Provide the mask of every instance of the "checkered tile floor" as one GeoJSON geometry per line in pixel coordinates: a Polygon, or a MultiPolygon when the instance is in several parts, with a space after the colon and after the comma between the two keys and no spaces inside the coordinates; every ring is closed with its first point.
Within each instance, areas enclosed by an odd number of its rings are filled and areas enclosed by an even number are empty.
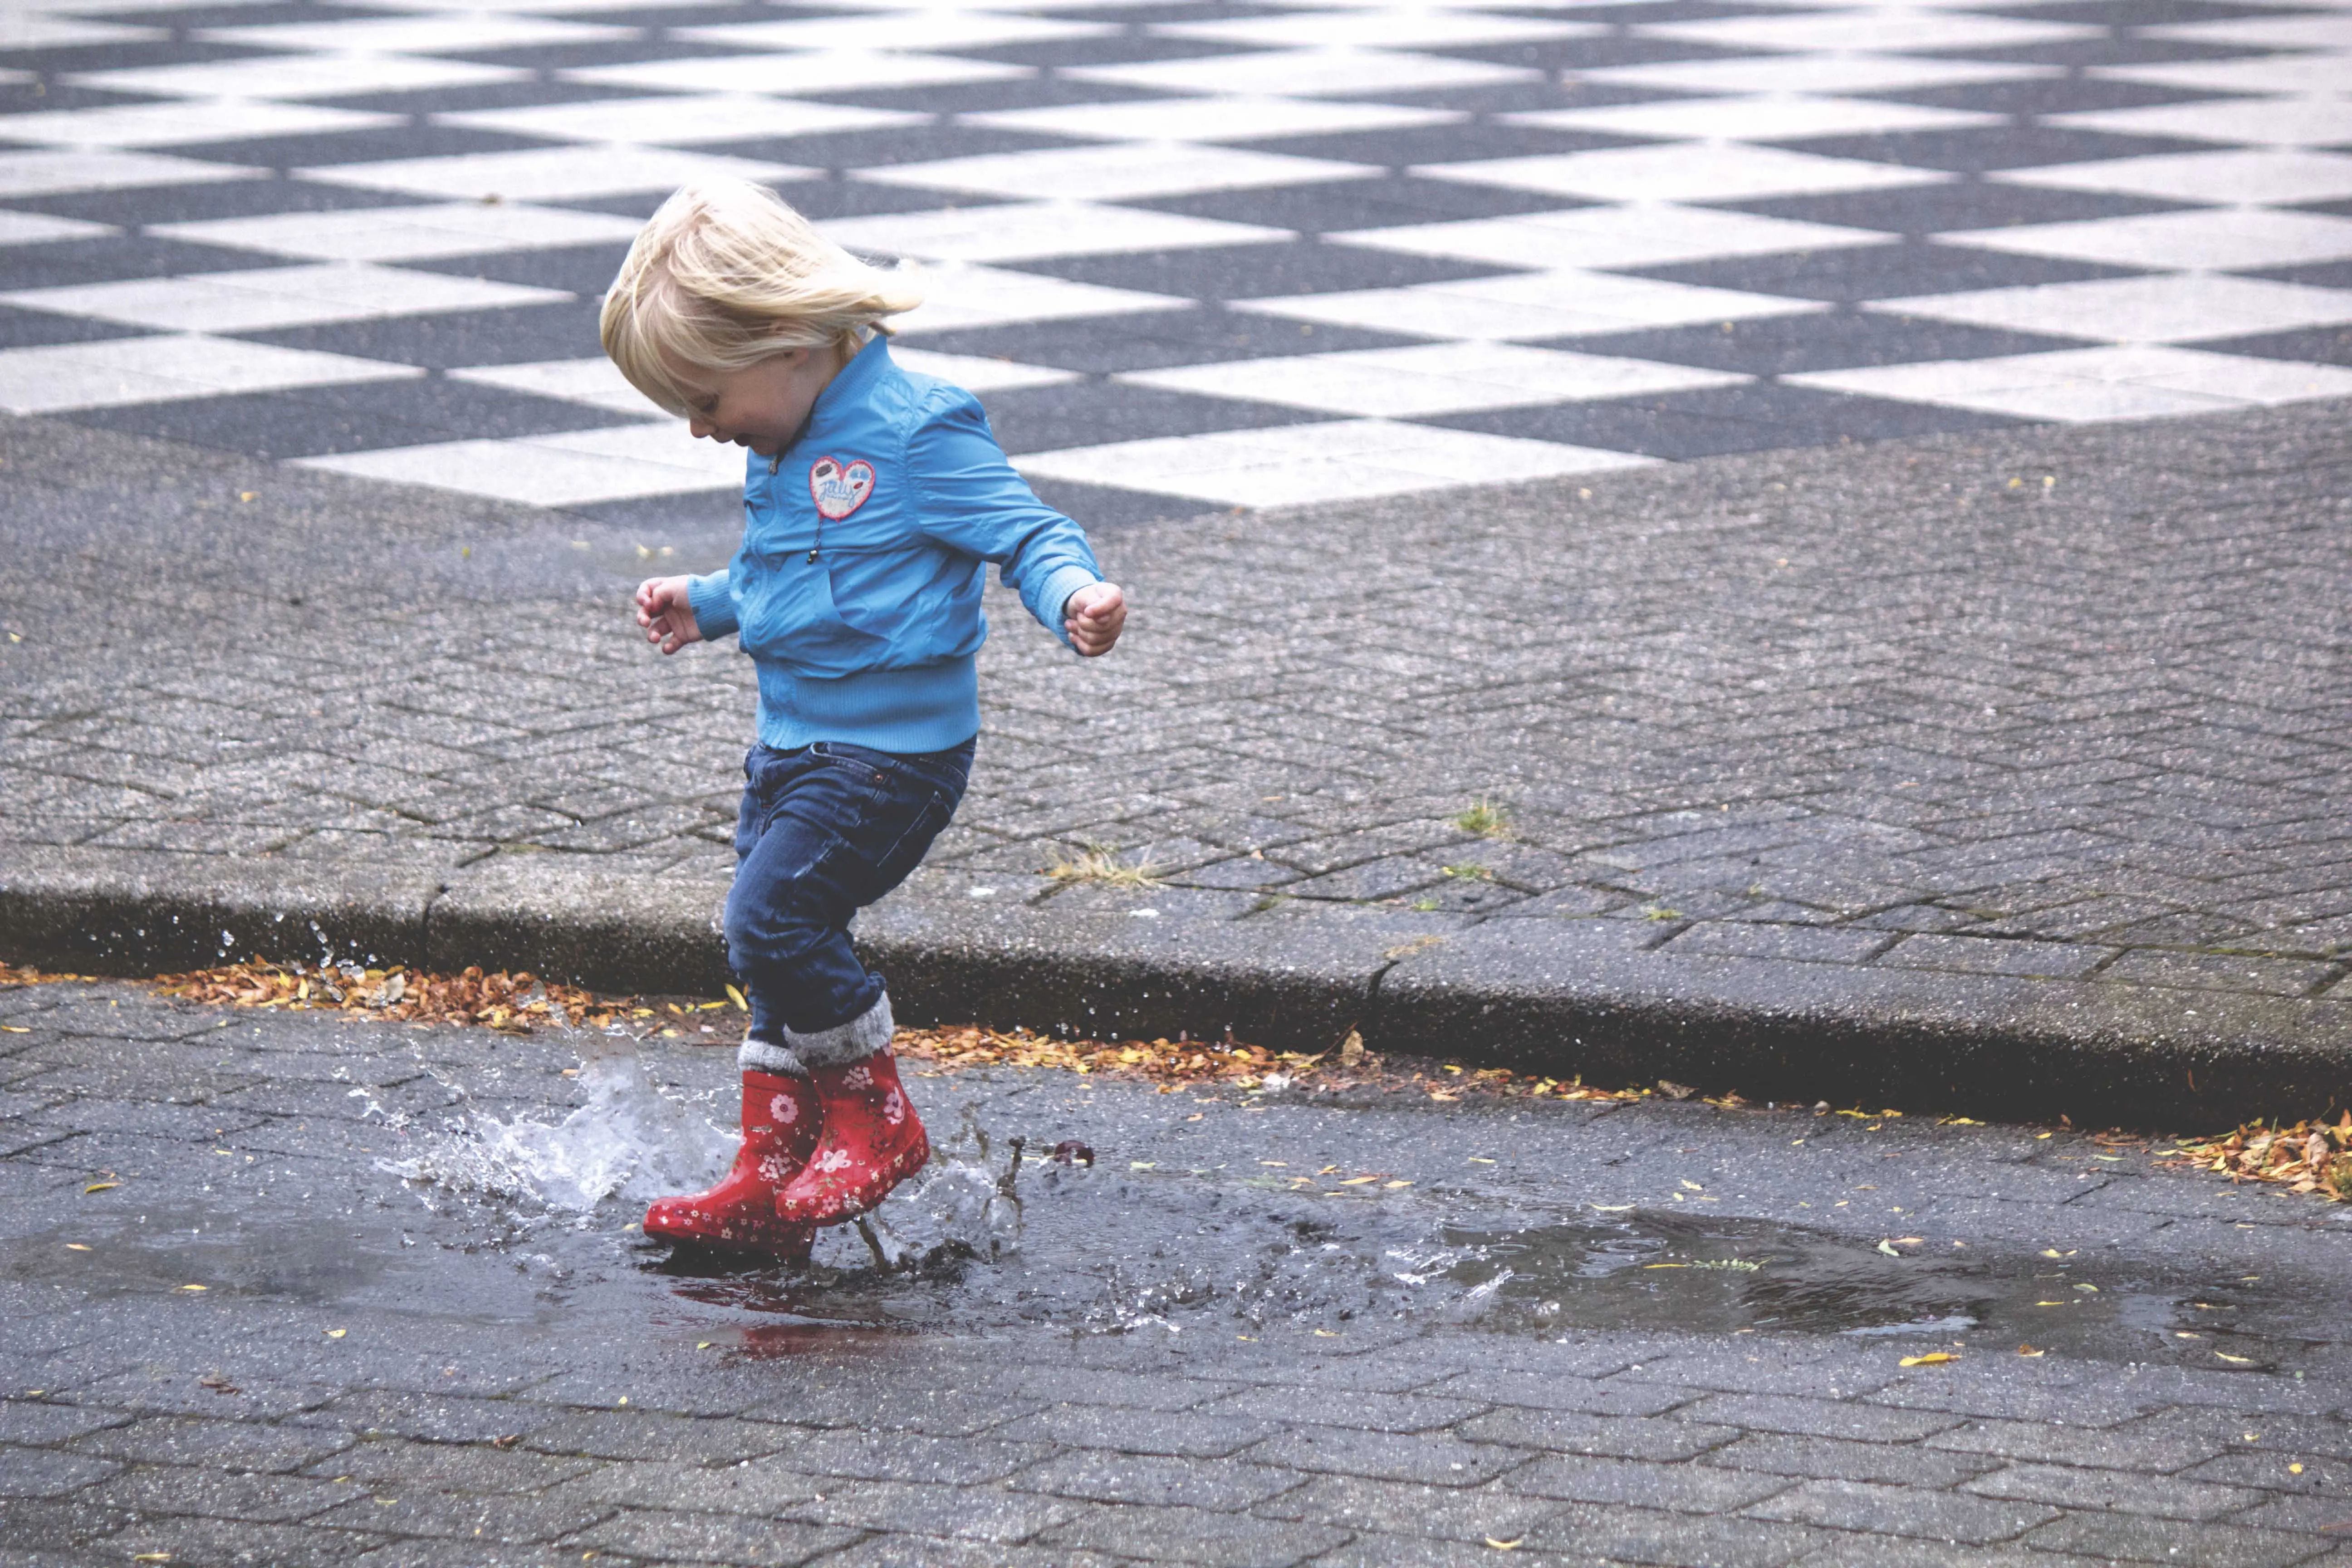
{"type": "Polygon", "coordinates": [[[65,0],[33,9],[5,0],[0,31],[0,407],[631,521],[709,511],[740,479],[740,455],[691,442],[595,358],[594,304],[637,222],[679,181],[710,171],[768,180],[856,251],[919,260],[930,298],[905,324],[900,357],[981,393],[1003,441],[1044,493],[1087,521],[1396,494],[1723,453],[2030,422],[2149,418],[2352,393],[2352,0],[2049,0],[1803,5],[1748,0],[821,0],[803,5],[644,0],[65,0]]]}

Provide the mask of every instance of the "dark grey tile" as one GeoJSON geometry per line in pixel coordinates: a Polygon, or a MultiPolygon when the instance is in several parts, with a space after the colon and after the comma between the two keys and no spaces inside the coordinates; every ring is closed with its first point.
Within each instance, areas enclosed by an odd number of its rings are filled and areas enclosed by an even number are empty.
{"type": "Polygon", "coordinates": [[[1421,51],[1455,58],[1563,72],[1665,62],[1740,58],[1755,51],[1657,37],[1621,33],[1604,36],[1461,47],[1433,47],[1421,51]]]}
{"type": "Polygon", "coordinates": [[[12,290],[280,266],[284,258],[244,250],[141,236],[118,236],[0,247],[0,288],[12,290]]]}
{"type": "Polygon", "coordinates": [[[1402,174],[1265,189],[1214,191],[1124,204],[1175,213],[1316,233],[1495,216],[1530,212],[1565,210],[1592,204],[1576,200],[1402,174]]]}
{"type": "Polygon", "coordinates": [[[1547,155],[1641,143],[1639,138],[1482,121],[1402,129],[1283,137],[1239,144],[1259,151],[1377,165],[1400,171],[1410,166],[1523,156],[1547,155]]]}
{"type": "Polygon", "coordinates": [[[434,377],[170,402],[88,411],[70,416],[75,423],[278,458],[383,448],[472,438],[500,438],[633,423],[627,416],[572,404],[434,377]]]}
{"type": "Polygon", "coordinates": [[[1128,32],[1094,37],[1036,40],[940,51],[961,58],[1046,68],[1137,63],[1171,59],[1207,58],[1262,51],[1251,46],[1128,32]]]}
{"type": "Polygon", "coordinates": [[[1304,331],[1298,324],[1267,318],[1231,314],[1213,304],[1190,309],[979,329],[904,334],[909,346],[1100,374],[1299,353],[1404,345],[1423,341],[1399,335],[1319,325],[1304,331]]]}
{"type": "Polygon", "coordinates": [[[516,108],[537,107],[639,96],[638,90],[537,78],[530,79],[422,89],[365,93],[310,100],[340,108],[416,116],[516,108]]]}
{"type": "Polygon", "coordinates": [[[904,88],[877,88],[802,95],[839,103],[929,113],[951,114],[1092,103],[1132,101],[1166,96],[1150,89],[1079,81],[1048,75],[990,82],[904,88]]]}
{"type": "Polygon", "coordinates": [[[992,427],[1007,453],[1018,454],[1162,437],[1314,422],[1323,416],[1297,409],[1110,383],[1090,382],[992,393],[984,401],[992,427]]]}
{"type": "Polygon", "coordinates": [[[2138,269],[2061,258],[2021,255],[1916,240],[1898,243],[1817,249],[1753,257],[1737,257],[1621,270],[1661,280],[1836,302],[1846,302],[2138,275],[2138,269]]]}
{"type": "Polygon", "coordinates": [[[35,347],[70,342],[97,341],[150,335],[142,329],[124,327],[70,315],[0,305],[0,349],[35,347]]]}
{"type": "Polygon", "coordinates": [[[1516,270],[1486,264],[1423,257],[1302,239],[1260,244],[1084,257],[1021,263],[1018,268],[1093,284],[1192,298],[1208,301],[1388,288],[1502,274],[1516,270]]]}
{"type": "Polygon", "coordinates": [[[205,142],[173,148],[173,153],[236,165],[282,170],[338,167],[348,164],[535,149],[555,144],[548,140],[454,126],[425,123],[205,142]]]}
{"type": "Polygon", "coordinates": [[[2128,27],[2230,20],[2250,17],[2308,14],[2300,6],[2242,3],[2238,0],[2062,0],[2050,5],[1984,6],[1988,15],[2018,16],[2025,19],[2128,27]]]}
{"type": "Polygon", "coordinates": [[[2133,32],[2106,37],[2064,39],[2000,47],[1974,47],[1964,50],[1918,51],[1922,55],[1981,61],[2055,66],[2074,69],[2089,68],[2243,58],[2273,52],[2264,47],[2155,38],[2133,32]]]}
{"type": "Polygon", "coordinates": [[[2352,289],[2352,258],[2296,266],[2249,270],[2243,275],[2313,287],[2352,289]]]}
{"type": "Polygon", "coordinates": [[[599,244],[546,249],[520,250],[407,263],[408,269],[564,290],[599,299],[614,279],[629,247],[625,244],[599,244]]]}
{"type": "Polygon", "coordinates": [[[1087,485],[1069,481],[1039,479],[1032,481],[1032,489],[1045,503],[1073,518],[1091,531],[1104,527],[1186,518],[1211,510],[1205,503],[1184,498],[1087,485]]]}
{"type": "Polygon", "coordinates": [[[974,156],[1020,153],[1084,144],[1075,139],[944,121],[928,124],[785,136],[760,137],[697,146],[698,152],[839,171],[974,156]]]}
{"type": "Polygon", "coordinates": [[[1957,173],[1973,173],[2210,149],[2212,143],[2172,137],[2134,136],[2074,128],[2026,123],[1796,139],[1775,144],[1820,155],[1886,163],[1957,173]]]}
{"type": "Polygon", "coordinates": [[[2196,205],[2095,193],[2051,190],[1961,180],[1881,190],[1706,204],[1771,216],[1915,235],[2095,219],[2183,209],[2196,205]]]}
{"type": "Polygon", "coordinates": [[[1665,395],[1660,397],[1556,405],[1431,418],[1428,424],[1680,459],[1726,453],[1894,438],[1944,431],[2000,427],[2017,421],[1961,411],[1763,384],[1665,395]]]}
{"type": "Polygon", "coordinates": [[[1549,346],[1763,375],[1884,364],[1990,357],[2080,346],[2080,342],[1876,312],[1839,310],[1823,313],[1780,317],[1712,324],[1555,340],[1549,346]]]}
{"type": "MultiPolygon", "coordinates": [[[[2031,116],[2157,106],[2228,96],[2134,81],[2071,75],[1983,82],[1967,82],[1895,91],[1873,92],[1855,96],[1939,108],[2020,116],[2031,116]]],[[[2037,16],[2055,21],[2060,18],[2039,11],[2037,16]]]]}
{"type": "Polygon", "coordinates": [[[2261,358],[2312,363],[2352,365],[2352,325],[2307,329],[2221,340],[2200,342],[2193,345],[2203,351],[2241,353],[2261,358]]]}
{"type": "Polygon", "coordinates": [[[11,200],[11,207],[130,227],[184,222],[233,219],[299,212],[325,212],[427,204],[421,198],[344,188],[292,178],[257,178],[210,183],[150,186],[124,190],[79,192],[11,200]]]}
{"type": "Polygon", "coordinates": [[[144,95],[117,92],[37,79],[32,80],[0,82],[0,115],[36,112],[54,112],[158,100],[144,95]]]}
{"type": "Polygon", "coordinates": [[[591,299],[541,304],[291,328],[239,335],[256,341],[439,369],[584,357],[598,353],[598,300],[591,299]]]}

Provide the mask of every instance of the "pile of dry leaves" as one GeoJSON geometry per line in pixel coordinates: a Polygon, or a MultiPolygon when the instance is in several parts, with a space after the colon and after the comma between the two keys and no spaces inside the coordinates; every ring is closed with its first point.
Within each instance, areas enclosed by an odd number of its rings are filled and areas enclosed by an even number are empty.
{"type": "Polygon", "coordinates": [[[528,972],[489,973],[472,966],[457,975],[433,975],[404,969],[288,965],[253,960],[232,965],[155,977],[163,994],[197,1003],[273,1009],[341,1011],[393,1021],[473,1025],[510,1032],[528,1032],[533,1026],[550,1024],[604,1026],[630,1014],[634,1005],[600,999],[582,988],[543,983],[528,972]]]}
{"type": "Polygon", "coordinates": [[[2334,1202],[2352,1198],[2352,1111],[2346,1111],[2337,1122],[2299,1121],[2286,1128],[2248,1122],[2222,1138],[2181,1142],[2165,1163],[2188,1165],[2230,1175],[2233,1181],[2247,1180],[2283,1184],[2296,1193],[2315,1194],[2334,1202]]]}

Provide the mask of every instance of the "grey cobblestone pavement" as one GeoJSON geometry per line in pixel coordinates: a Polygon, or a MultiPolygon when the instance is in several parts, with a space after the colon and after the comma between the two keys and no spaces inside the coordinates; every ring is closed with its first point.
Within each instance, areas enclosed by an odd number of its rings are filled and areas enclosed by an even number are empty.
{"type": "Polygon", "coordinates": [[[1087,1141],[1091,1168],[1030,1160],[1018,1181],[1026,1238],[1007,1250],[956,1216],[973,1172],[952,1163],[883,1213],[915,1268],[885,1274],[845,1232],[827,1233],[810,1273],[693,1271],[628,1231],[663,1125],[723,1109],[730,1054],[599,1037],[530,1037],[181,1006],[129,984],[54,984],[0,994],[0,1555],[7,1568],[148,1563],[547,1568],[579,1562],[961,1565],[1627,1563],[1672,1568],[2088,1568],[2092,1563],[2315,1564],[2352,1561],[2352,1357],[2342,1312],[2352,1242],[2338,1209],[2157,1167],[2161,1142],[1694,1104],[1338,1103],[1160,1094],[1142,1082],[1002,1069],[914,1080],[946,1153],[976,1158],[969,1128],[1030,1142],[1087,1141]]]}
{"type": "MultiPolygon", "coordinates": [[[[1191,950],[1442,997],[1467,975],[1532,992],[1617,964],[1635,990],[1779,1003],[1828,996],[1888,1014],[1956,996],[1964,1014],[2118,1017],[2120,1038],[2275,1039],[2340,1050],[2352,911],[2343,603],[2347,494],[2339,405],[2164,425],[1948,437],[1846,451],[1741,455],[1653,472],[1484,492],[1459,509],[1384,503],[1109,531],[1101,549],[1139,603],[1131,637],[1108,663],[1079,666],[1003,605],[985,669],[986,730],[972,795],[916,881],[876,913],[876,937],[1043,941],[1113,955],[1191,950]],[[1157,886],[1081,876],[1089,850],[1157,886]]],[[[726,647],[659,661],[632,637],[621,596],[647,565],[702,565],[731,546],[315,476],[37,420],[5,426],[0,838],[16,890],[104,875],[227,883],[345,879],[415,921],[491,942],[501,909],[541,921],[567,900],[605,922],[669,920],[709,949],[751,700],[749,664],[726,647]]],[[[1262,1037],[1325,1044],[1351,1021],[1340,1004],[1287,1021],[1234,1004],[1262,1037]]],[[[1130,995],[1118,1024],[1175,1031],[1130,995]]]]}

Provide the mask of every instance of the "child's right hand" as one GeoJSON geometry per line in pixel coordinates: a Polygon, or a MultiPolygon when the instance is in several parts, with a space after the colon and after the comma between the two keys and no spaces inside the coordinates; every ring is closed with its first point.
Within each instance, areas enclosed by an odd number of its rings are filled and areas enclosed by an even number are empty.
{"type": "Polygon", "coordinates": [[[649,578],[641,584],[635,594],[636,617],[648,641],[658,645],[662,653],[668,655],[702,638],[689,600],[688,576],[649,578]]]}

